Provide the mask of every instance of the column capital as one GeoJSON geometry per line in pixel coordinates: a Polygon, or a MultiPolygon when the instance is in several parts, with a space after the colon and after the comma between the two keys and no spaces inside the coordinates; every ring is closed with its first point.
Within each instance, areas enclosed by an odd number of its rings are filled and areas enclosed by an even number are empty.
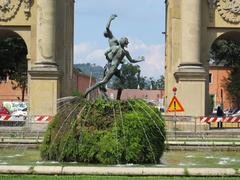
{"type": "Polygon", "coordinates": [[[32,70],[30,72],[29,70],[30,77],[31,75],[31,80],[36,79],[41,79],[52,80],[56,80],[60,79],[61,75],[62,77],[62,72],[60,71],[44,70],[40,71],[42,70],[36,70],[38,71],[32,70]]]}
{"type": "Polygon", "coordinates": [[[182,81],[204,81],[204,83],[207,79],[208,75],[206,71],[202,68],[193,67],[189,67],[185,69],[178,68],[180,69],[178,71],[174,73],[174,77],[176,78],[177,82],[182,81]]]}

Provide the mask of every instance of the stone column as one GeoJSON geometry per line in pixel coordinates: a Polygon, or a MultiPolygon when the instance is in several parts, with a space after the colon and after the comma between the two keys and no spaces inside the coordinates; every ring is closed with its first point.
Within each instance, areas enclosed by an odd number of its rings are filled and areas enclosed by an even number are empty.
{"type": "Polygon", "coordinates": [[[56,1],[58,0],[37,0],[37,40],[36,44],[37,50],[37,55],[35,64],[34,69],[49,70],[57,70],[57,66],[55,58],[55,42],[56,22],[56,1]]]}
{"type": "Polygon", "coordinates": [[[186,111],[181,115],[194,116],[204,116],[206,112],[206,106],[208,90],[206,84],[207,73],[202,65],[201,60],[201,25],[202,7],[201,7],[203,0],[181,0],[181,58],[180,63],[177,70],[174,74],[176,81],[176,85],[178,89],[178,97],[183,106],[186,111]]]}
{"type": "Polygon", "coordinates": [[[55,115],[57,112],[57,100],[60,94],[59,86],[60,74],[61,74],[58,70],[58,65],[57,65],[55,56],[56,52],[55,48],[56,44],[55,38],[56,34],[56,12],[57,4],[61,1],[57,0],[35,0],[37,7],[37,14],[36,23],[37,27],[36,40],[36,59],[29,73],[31,77],[30,84],[31,88],[29,92],[30,99],[29,104],[29,111],[31,116],[40,115],[55,115]]]}
{"type": "Polygon", "coordinates": [[[182,28],[181,27],[182,32],[182,36],[181,40],[182,44],[182,55],[180,67],[182,66],[186,66],[190,67],[195,66],[201,66],[200,58],[201,36],[201,1],[203,0],[182,0],[181,12],[181,16],[182,28]]]}

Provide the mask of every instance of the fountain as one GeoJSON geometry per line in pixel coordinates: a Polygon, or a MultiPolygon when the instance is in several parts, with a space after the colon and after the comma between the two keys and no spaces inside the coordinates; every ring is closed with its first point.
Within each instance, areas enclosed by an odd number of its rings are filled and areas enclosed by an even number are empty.
{"type": "Polygon", "coordinates": [[[121,164],[132,163],[136,164],[151,163],[159,163],[165,147],[165,137],[164,122],[160,114],[157,109],[150,106],[142,100],[136,100],[120,101],[114,100],[110,101],[102,99],[98,99],[93,102],[87,100],[84,98],[80,97],[75,99],[71,104],[67,104],[63,110],[57,114],[55,118],[50,124],[45,136],[41,150],[41,155],[44,160],[49,160],[69,162],[99,163],[108,164],[121,164]]]}
{"type": "MultiPolygon", "coordinates": [[[[108,40],[110,46],[105,55],[108,62],[104,70],[104,76],[102,80],[86,90],[84,97],[80,97],[73,99],[71,103],[66,103],[61,109],[49,126],[45,136],[41,150],[41,155],[44,160],[49,160],[67,162],[102,163],[103,164],[121,164],[132,163],[136,164],[151,163],[158,164],[165,148],[165,124],[160,112],[154,106],[149,104],[142,100],[129,100],[125,101],[117,100],[109,100],[106,94],[105,84],[115,75],[122,80],[124,79],[122,74],[118,67],[124,61],[124,56],[132,63],[144,61],[144,56],[137,59],[133,59],[125,48],[128,44],[128,39],[125,37],[118,40],[114,37],[110,29],[110,23],[118,16],[112,15],[107,23],[106,30],[104,34],[108,40]],[[101,98],[93,100],[87,100],[88,94],[99,87],[101,98]]],[[[118,93],[118,99],[120,99],[120,93],[118,93]]]]}

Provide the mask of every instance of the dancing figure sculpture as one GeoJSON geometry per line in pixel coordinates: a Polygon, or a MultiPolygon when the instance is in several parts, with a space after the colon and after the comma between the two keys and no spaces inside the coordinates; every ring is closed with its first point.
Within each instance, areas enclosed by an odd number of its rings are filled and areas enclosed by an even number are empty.
{"type": "Polygon", "coordinates": [[[144,57],[142,56],[137,59],[133,59],[130,55],[130,54],[126,49],[129,43],[127,38],[126,37],[122,37],[119,41],[114,37],[110,29],[110,27],[111,21],[117,17],[116,15],[111,15],[108,23],[106,27],[106,31],[104,32],[104,36],[108,39],[110,48],[105,52],[105,56],[108,62],[104,69],[104,75],[102,80],[94,85],[87,89],[84,96],[85,98],[92,91],[99,87],[100,91],[104,92],[106,91],[105,86],[112,77],[114,75],[121,79],[122,79],[123,74],[122,76],[120,69],[119,71],[118,68],[119,65],[124,63],[124,57],[126,57],[130,63],[137,63],[143,61],[144,61],[144,57]]]}

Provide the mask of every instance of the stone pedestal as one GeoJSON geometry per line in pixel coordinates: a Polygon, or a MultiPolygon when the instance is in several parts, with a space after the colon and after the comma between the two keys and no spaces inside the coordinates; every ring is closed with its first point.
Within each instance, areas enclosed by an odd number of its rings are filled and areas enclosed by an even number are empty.
{"type": "Polygon", "coordinates": [[[206,108],[205,104],[206,100],[206,83],[207,73],[201,68],[192,69],[188,68],[190,69],[179,69],[174,75],[178,82],[177,87],[178,88],[177,95],[178,96],[180,101],[184,107],[185,112],[180,115],[189,116],[204,116],[206,112],[206,108]]]}
{"type": "Polygon", "coordinates": [[[60,72],[58,71],[30,71],[29,73],[31,77],[31,79],[30,83],[31,89],[29,94],[30,98],[30,104],[29,109],[30,115],[55,115],[57,112],[57,99],[59,96],[59,86],[60,72]]]}

